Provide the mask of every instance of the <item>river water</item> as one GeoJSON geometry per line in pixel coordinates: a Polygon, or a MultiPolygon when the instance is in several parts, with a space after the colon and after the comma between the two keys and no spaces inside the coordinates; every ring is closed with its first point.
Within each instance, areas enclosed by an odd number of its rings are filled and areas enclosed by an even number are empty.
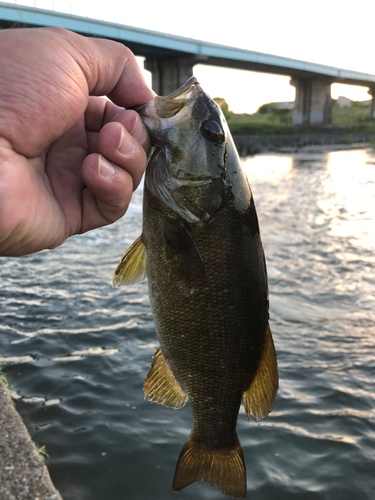
{"type": "MultiPolygon", "coordinates": [[[[248,498],[255,500],[374,500],[375,493],[375,152],[370,149],[331,152],[323,149],[312,149],[290,154],[266,154],[242,159],[255,197],[269,273],[271,326],[278,355],[280,386],[273,413],[262,423],[247,422],[243,412],[239,414],[238,431],[247,466],[248,498]]],[[[207,484],[196,483],[176,495],[171,488],[177,458],[192,426],[189,406],[176,411],[143,401],[142,385],[157,344],[151,314],[146,283],[113,290],[109,281],[122,253],[141,232],[142,191],[138,189],[126,217],[110,227],[72,238],[61,248],[22,258],[0,260],[0,331],[4,370],[20,411],[35,442],[46,447],[49,457],[47,461],[53,481],[65,500],[170,500],[222,499],[222,495],[207,484]]]]}

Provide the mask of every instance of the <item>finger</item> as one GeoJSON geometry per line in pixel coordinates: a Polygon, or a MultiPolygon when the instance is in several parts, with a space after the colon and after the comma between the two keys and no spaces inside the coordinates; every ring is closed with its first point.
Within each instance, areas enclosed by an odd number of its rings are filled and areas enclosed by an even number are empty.
{"type": "MultiPolygon", "coordinates": [[[[125,169],[132,177],[135,189],[138,185],[146,168],[147,156],[145,151],[141,145],[132,134],[128,132],[122,124],[117,122],[111,122],[104,126],[98,136],[96,146],[97,153],[101,154],[110,161],[125,169]]],[[[133,129],[135,134],[141,135],[140,139],[145,143],[147,139],[143,137],[144,127],[138,115],[135,112],[135,123],[133,129]]]]}
{"type": "Polygon", "coordinates": [[[0,93],[0,108],[4,119],[0,121],[0,134],[12,144],[17,152],[29,158],[40,155],[52,143],[75,124],[82,116],[87,106],[89,94],[94,96],[108,95],[115,104],[126,108],[149,101],[153,96],[144,79],[134,55],[122,44],[108,40],[86,38],[70,31],[57,28],[38,28],[21,30],[1,30],[2,45],[9,48],[2,59],[7,72],[1,71],[2,79],[4,74],[4,87],[0,93]]]}
{"type": "MultiPolygon", "coordinates": [[[[151,149],[151,141],[147,130],[139,116],[133,110],[125,110],[115,117],[114,121],[122,124],[131,135],[135,138],[145,151],[146,155],[148,155],[151,149]]],[[[96,132],[87,132],[87,136],[88,154],[100,152],[97,145],[99,134],[96,132]]],[[[107,143],[107,138],[111,133],[111,129],[106,128],[100,132],[101,136],[101,142],[107,143]]],[[[111,136],[108,140],[112,143],[111,136]]],[[[105,148],[106,152],[107,148],[105,148]]]]}
{"type": "Polygon", "coordinates": [[[81,233],[104,225],[111,224],[123,216],[127,209],[130,202],[134,186],[132,176],[124,169],[117,165],[111,163],[107,159],[100,155],[93,154],[86,157],[83,163],[82,170],[82,174],[87,186],[82,193],[82,201],[83,205],[82,218],[81,233]]]}
{"type": "Polygon", "coordinates": [[[132,51],[122,44],[110,40],[93,38],[85,38],[70,32],[67,32],[74,44],[74,56],[85,76],[87,82],[90,95],[95,96],[107,95],[113,102],[120,106],[127,108],[149,101],[154,97],[154,94],[145,81],[140,68],[132,51]]]}
{"type": "Polygon", "coordinates": [[[147,130],[143,122],[138,114],[133,110],[124,110],[121,111],[113,117],[112,122],[121,123],[125,128],[141,145],[145,151],[147,155],[150,151],[151,147],[151,141],[147,130]]]}
{"type": "MultiPolygon", "coordinates": [[[[151,147],[151,141],[147,130],[139,116],[134,110],[126,110],[125,109],[115,106],[110,113],[106,113],[104,120],[107,124],[107,119],[111,118],[113,122],[121,123],[132,136],[141,144],[147,155],[150,151],[151,147]],[[118,113],[114,112],[120,110],[118,113]]],[[[93,153],[98,152],[97,147],[98,133],[87,131],[88,147],[88,152],[93,153]]],[[[105,137],[107,132],[104,131],[105,137]]]]}
{"type": "Polygon", "coordinates": [[[94,132],[99,132],[103,125],[111,121],[116,115],[122,111],[124,111],[123,107],[118,106],[109,100],[102,97],[90,96],[87,107],[85,113],[85,122],[86,130],[94,132]]]}

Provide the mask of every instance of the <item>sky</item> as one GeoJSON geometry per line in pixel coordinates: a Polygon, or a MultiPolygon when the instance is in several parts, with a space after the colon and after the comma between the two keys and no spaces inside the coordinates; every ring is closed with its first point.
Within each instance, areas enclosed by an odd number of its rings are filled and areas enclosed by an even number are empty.
{"type": "MultiPolygon", "coordinates": [[[[375,0],[360,0],[344,2],[335,0],[315,0],[309,3],[298,0],[229,0],[178,2],[174,0],[109,0],[95,2],[86,0],[16,0],[12,3],[28,5],[70,13],[216,43],[362,72],[375,74],[374,26],[375,0]]],[[[194,72],[205,91],[213,97],[224,97],[232,111],[253,113],[262,103],[279,101],[294,101],[295,89],[289,85],[289,77],[263,74],[245,71],[197,65],[194,72]]],[[[368,100],[367,88],[335,84],[332,87],[332,98],[342,95],[354,100],[368,100]]]]}

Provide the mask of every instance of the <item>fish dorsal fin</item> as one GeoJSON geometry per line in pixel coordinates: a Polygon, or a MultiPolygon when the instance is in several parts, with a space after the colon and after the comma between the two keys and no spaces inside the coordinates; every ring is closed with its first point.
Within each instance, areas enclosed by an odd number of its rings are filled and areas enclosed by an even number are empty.
{"type": "Polygon", "coordinates": [[[143,281],[146,277],[146,250],[141,234],[128,249],[122,258],[112,278],[112,284],[114,287],[133,284],[143,281]]]}
{"type": "Polygon", "coordinates": [[[154,355],[154,360],[144,382],[144,391],[145,397],[148,397],[149,401],[153,402],[177,409],[182,407],[186,404],[187,396],[177,381],[173,373],[164,357],[160,348],[158,348],[154,355]]]}
{"type": "Polygon", "coordinates": [[[197,246],[194,240],[187,229],[181,224],[176,232],[166,232],[163,234],[166,245],[166,257],[176,269],[176,275],[182,276],[185,278],[193,278],[191,277],[202,278],[205,276],[205,267],[201,256],[197,246]]]}
{"type": "Polygon", "coordinates": [[[245,391],[243,395],[245,411],[248,420],[251,414],[255,421],[259,421],[267,417],[272,409],[278,388],[278,372],[276,354],[270,329],[268,324],[265,339],[264,348],[257,372],[249,388],[245,391]]]}

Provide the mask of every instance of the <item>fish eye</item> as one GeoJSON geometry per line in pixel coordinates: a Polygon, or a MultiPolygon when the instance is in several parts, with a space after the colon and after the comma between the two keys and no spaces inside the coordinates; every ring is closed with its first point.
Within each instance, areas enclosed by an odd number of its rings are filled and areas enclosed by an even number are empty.
{"type": "Polygon", "coordinates": [[[201,126],[201,132],[204,137],[211,142],[218,144],[221,144],[224,140],[224,132],[221,125],[217,121],[211,120],[206,120],[201,126]]]}

